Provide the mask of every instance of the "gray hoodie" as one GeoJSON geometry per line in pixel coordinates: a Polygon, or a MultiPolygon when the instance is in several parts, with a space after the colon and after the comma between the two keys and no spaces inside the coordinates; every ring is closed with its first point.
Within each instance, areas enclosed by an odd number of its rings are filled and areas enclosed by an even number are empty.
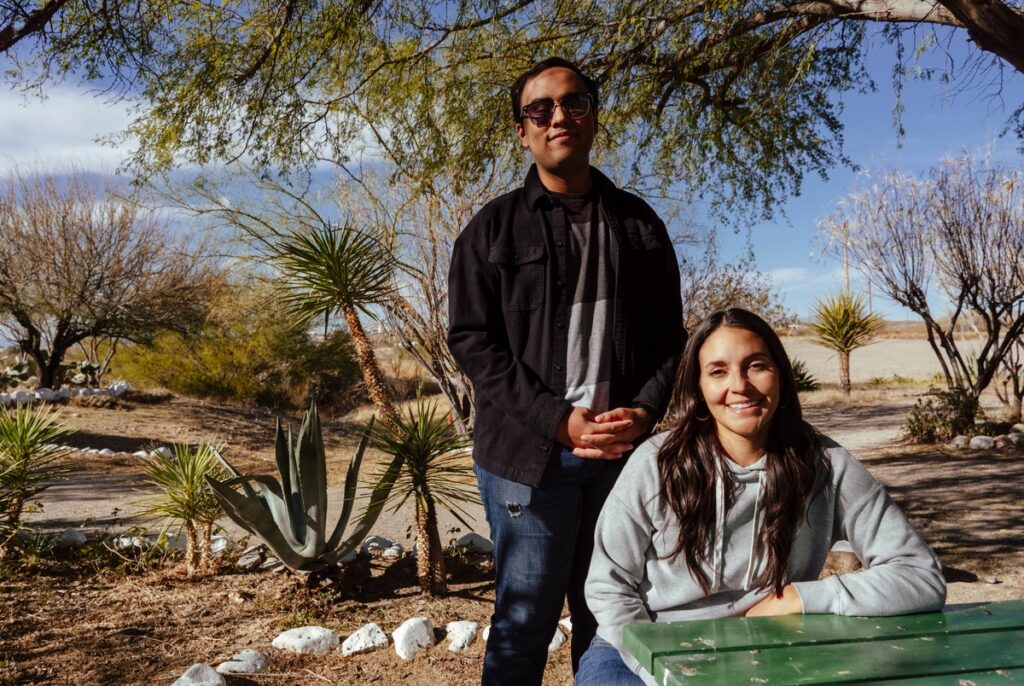
{"type": "MultiPolygon", "coordinates": [[[[734,506],[724,513],[724,483],[719,480],[716,490],[717,513],[710,566],[705,568],[713,587],[707,596],[691,576],[682,555],[673,560],[665,557],[675,546],[680,529],[672,511],[660,505],[657,453],[668,433],[650,438],[630,457],[601,512],[595,535],[595,547],[586,584],[587,603],[599,623],[598,635],[619,649],[626,664],[651,685],[654,679],[623,649],[622,632],[625,625],[642,622],[692,620],[742,615],[769,593],[758,588],[765,574],[766,556],[755,544],[763,513],[761,499],[766,457],[745,469],[729,459],[722,460],[739,485],[734,506]]],[[[892,615],[939,610],[944,604],[946,587],[937,558],[882,487],[848,451],[826,438],[823,442],[833,467],[832,487],[823,489],[809,504],[787,562],[788,580],[798,590],[806,613],[828,613],[844,615],[892,615]],[[865,570],[817,580],[831,546],[838,540],[848,540],[865,570]]]]}

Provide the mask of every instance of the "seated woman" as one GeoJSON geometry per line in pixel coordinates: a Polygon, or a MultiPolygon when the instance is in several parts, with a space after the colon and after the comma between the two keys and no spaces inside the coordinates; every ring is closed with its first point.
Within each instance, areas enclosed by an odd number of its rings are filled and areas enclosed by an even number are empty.
{"type": "Polygon", "coordinates": [[[676,380],[675,403],[679,418],[672,429],[643,443],[629,459],[600,514],[586,590],[587,602],[599,624],[596,638],[582,658],[576,678],[578,686],[654,683],[652,676],[623,650],[622,629],[632,623],[798,613],[830,613],[848,615],[889,615],[938,610],[944,605],[946,586],[936,557],[881,486],[851,454],[803,421],[791,364],[778,337],[760,317],[735,307],[714,313],[699,325],[687,344],[676,380]],[[865,567],[864,571],[818,579],[830,548],[837,540],[847,540],[865,567]]]}

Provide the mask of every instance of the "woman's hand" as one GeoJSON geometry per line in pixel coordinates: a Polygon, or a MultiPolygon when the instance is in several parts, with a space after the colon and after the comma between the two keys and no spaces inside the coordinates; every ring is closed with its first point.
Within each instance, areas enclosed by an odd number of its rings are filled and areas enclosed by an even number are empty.
{"type": "Polygon", "coordinates": [[[770,595],[763,599],[748,610],[744,616],[750,617],[757,616],[772,616],[803,613],[803,604],[798,592],[792,584],[784,586],[781,596],[770,595]]]}

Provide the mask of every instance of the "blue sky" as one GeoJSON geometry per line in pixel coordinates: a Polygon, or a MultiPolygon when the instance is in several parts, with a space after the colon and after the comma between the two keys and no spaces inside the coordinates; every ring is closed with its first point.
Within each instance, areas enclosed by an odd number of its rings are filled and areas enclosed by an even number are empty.
{"type": "MultiPolygon", "coordinates": [[[[921,174],[944,157],[965,148],[973,150],[991,146],[997,156],[1022,161],[1016,150],[1020,142],[1011,136],[999,137],[1011,112],[1024,100],[1024,76],[1005,68],[1001,99],[996,96],[990,79],[987,86],[964,91],[939,82],[907,79],[902,97],[906,135],[900,148],[892,116],[895,99],[890,76],[895,57],[893,47],[880,41],[868,54],[868,69],[878,88],[875,93],[845,95],[845,151],[853,162],[865,168],[894,167],[921,174]]],[[[70,159],[99,170],[113,170],[128,152],[101,145],[95,139],[121,130],[131,121],[127,105],[111,103],[90,95],[85,88],[68,83],[46,88],[47,100],[26,99],[18,92],[0,89],[0,173],[12,163],[45,168],[64,165],[70,159]]],[[[777,219],[752,226],[750,234],[758,268],[770,274],[788,307],[801,316],[807,315],[815,300],[836,291],[842,282],[842,265],[833,260],[814,257],[816,225],[856,183],[857,171],[836,167],[826,182],[813,175],[806,177],[802,194],[787,201],[777,219]]],[[[873,293],[872,306],[889,319],[911,319],[915,316],[873,293]]],[[[745,249],[746,232],[720,236],[724,257],[733,258],[745,249]]],[[[953,33],[950,51],[959,61],[968,51],[963,31],[953,33]]],[[[854,288],[866,292],[863,279],[854,274],[854,288]]]]}

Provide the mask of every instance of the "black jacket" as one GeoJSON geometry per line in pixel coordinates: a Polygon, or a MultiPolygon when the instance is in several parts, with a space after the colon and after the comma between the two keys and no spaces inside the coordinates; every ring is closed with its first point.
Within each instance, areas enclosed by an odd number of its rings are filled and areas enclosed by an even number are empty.
{"type": "MultiPolygon", "coordinates": [[[[564,284],[568,233],[564,211],[542,185],[535,167],[531,168],[523,187],[489,202],[470,222],[455,243],[449,277],[449,345],[455,359],[474,385],[476,410],[473,453],[476,463],[500,477],[537,487],[553,450],[559,449],[554,438],[558,424],[571,405],[565,399],[565,374],[572,289],[564,284]]],[[[614,368],[611,386],[611,407],[642,406],[657,420],[669,403],[678,356],[684,343],[678,263],[664,224],[643,200],[614,186],[602,173],[592,169],[600,207],[618,246],[617,285],[613,309],[614,368]]]]}

